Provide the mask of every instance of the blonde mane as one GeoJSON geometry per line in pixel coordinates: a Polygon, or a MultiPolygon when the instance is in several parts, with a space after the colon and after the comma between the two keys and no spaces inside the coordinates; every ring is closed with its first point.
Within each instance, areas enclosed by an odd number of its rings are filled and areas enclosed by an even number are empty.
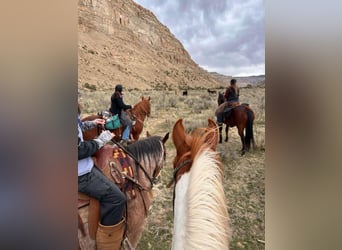
{"type": "Polygon", "coordinates": [[[190,157],[192,161],[192,165],[189,172],[185,173],[180,179],[181,190],[176,188],[176,192],[182,192],[183,204],[178,203],[175,206],[180,205],[177,212],[177,222],[175,217],[175,223],[179,223],[175,228],[178,232],[173,233],[177,235],[173,247],[175,248],[180,247],[183,249],[229,249],[229,241],[231,233],[229,227],[229,219],[227,207],[227,203],[223,187],[223,173],[222,164],[216,151],[217,137],[217,128],[208,128],[206,129],[198,129],[191,135],[187,135],[185,140],[190,150],[190,157]],[[179,224],[181,216],[183,221],[179,224]]]}

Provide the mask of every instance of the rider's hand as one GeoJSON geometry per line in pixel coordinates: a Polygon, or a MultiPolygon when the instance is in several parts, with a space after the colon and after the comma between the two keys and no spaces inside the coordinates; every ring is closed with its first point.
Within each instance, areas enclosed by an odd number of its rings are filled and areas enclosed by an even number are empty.
{"type": "Polygon", "coordinates": [[[96,124],[100,125],[104,125],[105,124],[105,120],[103,119],[95,119],[94,122],[95,120],[96,124]]]}
{"type": "Polygon", "coordinates": [[[100,149],[102,147],[112,139],[115,135],[109,131],[107,130],[105,131],[104,131],[95,139],[94,139],[98,144],[100,149]]]}

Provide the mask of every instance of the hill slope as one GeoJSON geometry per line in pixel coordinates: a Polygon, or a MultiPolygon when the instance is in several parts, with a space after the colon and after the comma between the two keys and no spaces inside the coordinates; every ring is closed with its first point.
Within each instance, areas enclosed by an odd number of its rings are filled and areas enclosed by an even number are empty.
{"type": "Polygon", "coordinates": [[[114,0],[110,1],[88,0],[79,0],[78,4],[79,16],[78,35],[79,33],[78,51],[79,89],[84,89],[85,84],[92,85],[98,89],[112,89],[114,85],[120,82],[130,89],[173,89],[180,88],[217,87],[225,86],[226,83],[214,77],[208,72],[198,66],[191,58],[189,54],[166,26],[160,23],[152,12],[142,7],[131,0],[114,0]]]}

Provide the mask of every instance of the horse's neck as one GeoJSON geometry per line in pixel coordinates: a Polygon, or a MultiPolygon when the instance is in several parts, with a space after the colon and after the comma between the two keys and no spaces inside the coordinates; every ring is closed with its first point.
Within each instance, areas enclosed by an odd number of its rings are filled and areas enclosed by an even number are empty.
{"type": "Polygon", "coordinates": [[[135,116],[139,119],[143,121],[145,120],[146,115],[146,111],[144,111],[141,107],[137,107],[133,109],[132,112],[134,115],[135,116]]]}
{"type": "Polygon", "coordinates": [[[174,212],[174,234],[172,244],[172,249],[184,249],[186,242],[185,238],[186,234],[185,230],[186,226],[186,222],[187,216],[186,218],[187,204],[187,191],[189,183],[189,179],[190,173],[186,173],[182,175],[182,176],[178,181],[176,186],[175,189],[174,212]]]}
{"type": "Polygon", "coordinates": [[[228,214],[226,206],[226,202],[222,182],[222,171],[215,157],[217,152],[206,150],[196,157],[196,159],[192,164],[190,172],[183,175],[177,183],[176,187],[174,228],[173,249],[197,249],[201,248],[206,249],[212,248],[214,245],[216,249],[228,249],[229,230],[228,227],[228,214]]]}
{"type": "MultiPolygon", "coordinates": [[[[135,164],[138,172],[139,182],[144,188],[148,188],[152,185],[150,181],[150,178],[152,178],[152,174],[154,170],[156,167],[155,161],[151,160],[148,161],[140,160],[138,165],[138,163],[135,164]],[[142,171],[142,166],[145,169],[143,170],[142,171]],[[140,163],[140,167],[139,165],[140,163]]],[[[144,158],[148,158],[146,155],[144,158]]]]}
{"type": "Polygon", "coordinates": [[[150,108],[148,103],[144,102],[138,102],[140,103],[136,104],[132,110],[132,113],[137,117],[142,120],[144,120],[146,118],[148,111],[149,113],[150,108]]]}

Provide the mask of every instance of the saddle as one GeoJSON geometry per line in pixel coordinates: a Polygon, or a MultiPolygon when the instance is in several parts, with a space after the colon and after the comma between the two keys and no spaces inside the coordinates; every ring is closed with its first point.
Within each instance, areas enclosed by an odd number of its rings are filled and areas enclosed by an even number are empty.
{"type": "Polygon", "coordinates": [[[244,106],[248,108],[249,108],[249,104],[247,103],[238,104],[240,103],[238,102],[232,102],[228,103],[225,107],[224,105],[223,111],[223,115],[225,119],[228,119],[231,114],[233,110],[234,109],[239,106],[244,106]]]}
{"type": "Polygon", "coordinates": [[[231,114],[233,109],[241,104],[238,103],[240,102],[226,102],[228,103],[224,106],[223,110],[223,114],[224,118],[228,119],[231,114]]]}
{"type": "MultiPolygon", "coordinates": [[[[114,149],[105,146],[102,150],[113,150],[113,154],[111,159],[108,161],[103,160],[94,158],[95,165],[111,180],[119,187],[122,192],[124,192],[128,200],[136,198],[136,193],[134,189],[134,184],[138,183],[135,178],[135,174],[132,167],[132,160],[122,149],[118,147],[114,149]]],[[[99,221],[100,219],[100,204],[98,200],[83,193],[78,192],[78,209],[89,205],[88,212],[88,227],[89,235],[94,241],[95,239],[99,221]]],[[[83,221],[80,221],[81,218],[79,216],[79,226],[81,230],[84,228],[83,221]]]]}

